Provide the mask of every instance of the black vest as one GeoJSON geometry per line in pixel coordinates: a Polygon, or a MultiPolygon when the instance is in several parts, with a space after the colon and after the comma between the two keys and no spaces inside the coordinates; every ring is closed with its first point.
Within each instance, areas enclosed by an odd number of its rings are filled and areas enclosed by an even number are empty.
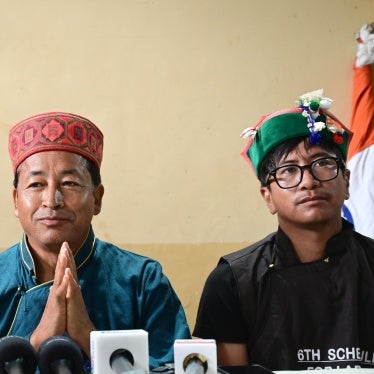
{"type": "Polygon", "coordinates": [[[250,362],[262,365],[272,370],[301,370],[323,368],[365,367],[374,368],[374,241],[352,231],[345,223],[342,232],[330,240],[326,248],[326,257],[322,260],[309,263],[301,263],[290,257],[284,256],[284,252],[293,253],[292,246],[283,232],[272,234],[254,245],[223,257],[220,261],[227,261],[232,269],[238,288],[242,314],[248,331],[248,351],[250,362]]]}

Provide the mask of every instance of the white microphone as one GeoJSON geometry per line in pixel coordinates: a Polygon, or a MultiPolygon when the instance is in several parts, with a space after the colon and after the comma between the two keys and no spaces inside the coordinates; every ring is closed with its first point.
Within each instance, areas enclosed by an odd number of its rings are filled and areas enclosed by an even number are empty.
{"type": "Polygon", "coordinates": [[[148,332],[139,329],[133,330],[119,330],[97,331],[92,331],[90,335],[91,361],[91,366],[92,374],[107,374],[111,373],[118,374],[144,374],[149,372],[148,332]]]}
{"type": "Polygon", "coordinates": [[[83,372],[84,361],[82,352],[79,346],[69,338],[65,336],[54,336],[43,342],[38,351],[38,365],[41,374],[82,374],[83,372]]]}
{"type": "Polygon", "coordinates": [[[174,343],[175,374],[217,374],[217,354],[216,343],[214,339],[177,339],[174,343]]]}
{"type": "Polygon", "coordinates": [[[36,353],[34,349],[28,340],[22,337],[16,336],[6,336],[0,339],[0,374],[34,374],[36,369],[37,364],[36,353]]]}

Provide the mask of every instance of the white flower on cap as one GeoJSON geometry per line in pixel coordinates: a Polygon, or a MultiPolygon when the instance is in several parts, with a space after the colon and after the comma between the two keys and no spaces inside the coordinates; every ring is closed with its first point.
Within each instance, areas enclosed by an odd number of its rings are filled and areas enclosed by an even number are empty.
{"type": "Polygon", "coordinates": [[[249,138],[254,139],[256,137],[257,131],[258,130],[253,127],[249,127],[245,129],[244,129],[241,134],[240,137],[245,138],[249,138]]]}

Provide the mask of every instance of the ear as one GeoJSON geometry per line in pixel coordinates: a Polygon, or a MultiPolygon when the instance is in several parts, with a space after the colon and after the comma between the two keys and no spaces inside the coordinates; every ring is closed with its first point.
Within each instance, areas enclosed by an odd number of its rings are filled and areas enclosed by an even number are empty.
{"type": "Polygon", "coordinates": [[[102,205],[102,200],[104,193],[104,187],[101,183],[99,186],[95,188],[94,195],[95,200],[94,211],[94,215],[98,215],[100,213],[102,205]]]}
{"type": "Polygon", "coordinates": [[[267,187],[261,187],[260,191],[263,198],[268,208],[269,212],[273,215],[277,213],[277,210],[272,200],[272,196],[271,192],[270,187],[266,186],[267,187]]]}
{"type": "Polygon", "coordinates": [[[348,199],[350,194],[349,194],[350,178],[350,170],[348,169],[346,169],[344,173],[344,177],[346,184],[346,199],[348,199]]]}
{"type": "Polygon", "coordinates": [[[17,190],[14,188],[12,193],[14,206],[14,213],[17,218],[19,217],[18,212],[18,197],[17,190]]]}

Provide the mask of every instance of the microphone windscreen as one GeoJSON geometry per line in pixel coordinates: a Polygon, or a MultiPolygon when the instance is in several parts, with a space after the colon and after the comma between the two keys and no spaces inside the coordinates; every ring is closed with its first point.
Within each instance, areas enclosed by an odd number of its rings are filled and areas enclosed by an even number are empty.
{"type": "Polygon", "coordinates": [[[16,336],[6,336],[0,339],[0,374],[7,374],[8,372],[5,367],[5,364],[8,363],[13,362],[17,360],[21,360],[22,372],[26,374],[34,374],[36,369],[37,363],[36,353],[34,349],[28,340],[22,337],[16,336]]]}
{"type": "Polygon", "coordinates": [[[52,368],[58,361],[66,365],[72,374],[82,374],[84,363],[83,356],[80,347],[68,337],[64,336],[54,336],[43,342],[38,351],[37,357],[39,369],[41,374],[50,374],[54,372],[52,368]]]}

